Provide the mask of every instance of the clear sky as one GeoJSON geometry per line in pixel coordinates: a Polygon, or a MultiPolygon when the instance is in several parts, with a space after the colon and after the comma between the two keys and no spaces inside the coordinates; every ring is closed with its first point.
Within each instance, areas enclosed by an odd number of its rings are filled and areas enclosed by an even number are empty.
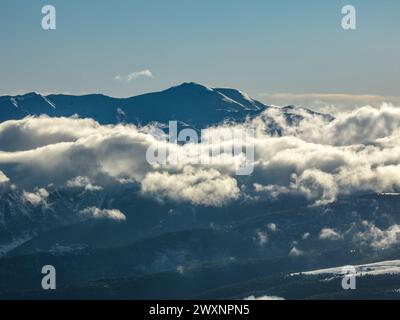
{"type": "Polygon", "coordinates": [[[95,0],[0,0],[0,94],[12,94],[32,91],[58,93],[102,93],[114,96],[129,96],[165,88],[187,81],[198,82],[209,86],[234,87],[247,92],[254,97],[266,101],[271,93],[299,94],[334,94],[400,96],[400,0],[351,0],[344,1],[298,0],[168,0],[117,0],[113,1],[95,0]],[[45,32],[41,27],[41,7],[47,4],[55,5],[57,12],[57,30],[45,32]],[[341,27],[341,7],[347,4],[355,5],[357,12],[357,31],[344,31],[341,27]],[[127,75],[146,70],[132,76],[129,82],[127,75]]]}

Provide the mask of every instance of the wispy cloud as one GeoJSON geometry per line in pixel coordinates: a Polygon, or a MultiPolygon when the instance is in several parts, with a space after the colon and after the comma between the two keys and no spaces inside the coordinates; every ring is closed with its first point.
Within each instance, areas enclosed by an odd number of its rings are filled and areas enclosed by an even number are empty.
{"type": "Polygon", "coordinates": [[[130,82],[136,79],[141,77],[152,78],[154,77],[151,71],[147,69],[145,70],[132,72],[127,75],[116,75],[114,78],[115,81],[123,81],[130,82]]]}
{"type": "Polygon", "coordinates": [[[101,219],[109,219],[117,221],[124,221],[126,220],[126,216],[120,211],[116,209],[109,210],[107,209],[101,209],[94,207],[90,207],[81,211],[81,214],[90,218],[101,219]]]}

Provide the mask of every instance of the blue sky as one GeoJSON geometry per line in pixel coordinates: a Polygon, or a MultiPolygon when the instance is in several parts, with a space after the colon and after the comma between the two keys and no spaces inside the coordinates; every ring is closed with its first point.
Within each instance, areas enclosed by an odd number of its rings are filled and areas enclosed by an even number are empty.
{"type": "Polygon", "coordinates": [[[268,100],[270,94],[280,93],[303,94],[333,94],[399,96],[400,70],[400,43],[398,34],[400,29],[400,2],[396,0],[329,1],[311,0],[304,1],[286,0],[275,1],[259,0],[240,1],[234,0],[168,0],[120,0],[116,1],[86,0],[52,0],[46,1],[0,0],[0,94],[12,94],[32,91],[45,92],[62,92],[78,94],[98,92],[114,96],[129,96],[166,88],[185,81],[192,81],[211,86],[238,88],[261,100],[268,100]],[[341,27],[341,7],[347,4],[353,4],[357,10],[357,31],[344,31],[341,27]],[[55,5],[57,12],[57,31],[44,31],[41,27],[41,7],[47,4],[55,5]],[[139,76],[130,81],[125,81],[128,74],[148,69],[154,77],[139,76]],[[116,81],[116,75],[121,75],[122,80],[116,81]]]}

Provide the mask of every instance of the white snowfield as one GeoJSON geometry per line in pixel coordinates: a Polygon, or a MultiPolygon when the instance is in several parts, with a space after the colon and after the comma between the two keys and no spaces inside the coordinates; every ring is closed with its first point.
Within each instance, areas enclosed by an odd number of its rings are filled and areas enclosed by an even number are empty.
{"type": "MultiPolygon", "coordinates": [[[[355,266],[351,266],[355,268],[357,276],[376,275],[400,274],[400,260],[394,260],[390,261],[386,261],[375,263],[355,266]]],[[[323,269],[305,272],[303,272],[300,274],[311,275],[322,275],[326,274],[338,276],[343,275],[350,266],[343,266],[341,267],[323,269]]],[[[293,275],[299,275],[300,273],[294,273],[293,275]]]]}

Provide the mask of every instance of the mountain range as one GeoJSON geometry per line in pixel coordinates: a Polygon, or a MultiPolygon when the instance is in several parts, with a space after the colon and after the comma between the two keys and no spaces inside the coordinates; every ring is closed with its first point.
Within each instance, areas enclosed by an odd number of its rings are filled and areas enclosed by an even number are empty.
{"type": "Polygon", "coordinates": [[[103,124],[113,124],[121,122],[126,122],[145,125],[151,122],[159,122],[163,123],[173,120],[181,121],[199,127],[217,123],[227,118],[234,120],[243,120],[246,116],[255,114],[265,109],[267,106],[249,97],[240,91],[232,89],[213,89],[194,83],[185,83],[160,92],[150,93],[129,98],[114,98],[99,94],[77,96],[67,95],[42,95],[38,93],[32,93],[16,96],[0,96],[0,121],[23,118],[29,115],[38,115],[45,114],[50,116],[67,117],[78,115],[83,118],[92,118],[103,124]]]}
{"type": "MultiPolygon", "coordinates": [[[[130,180],[120,184],[106,184],[100,187],[80,177],[73,186],[48,184],[45,191],[35,189],[28,193],[12,183],[0,187],[0,299],[63,299],[68,298],[99,299],[239,299],[275,296],[290,299],[370,298],[376,296],[399,298],[396,282],[399,278],[398,248],[388,227],[400,223],[398,194],[350,194],[331,203],[312,204],[307,197],[283,192],[278,196],[259,198],[247,196],[235,198],[224,206],[208,206],[167,199],[161,200],[144,196],[136,182],[130,180]],[[360,291],[344,292],[340,286],[339,267],[348,264],[363,266],[362,270],[378,266],[380,272],[376,274],[371,272],[360,278],[360,291]],[[88,208],[110,208],[124,213],[126,220],[122,222],[109,219],[87,219],[81,215],[88,208]],[[379,240],[388,238],[395,244],[386,250],[371,247],[364,237],[366,221],[374,221],[377,227],[371,227],[379,240]],[[50,264],[57,268],[57,291],[46,291],[41,290],[41,267],[50,264]],[[383,260],[395,261],[395,274],[391,273],[393,263],[369,264],[383,260]],[[326,235],[321,235],[321,230],[328,230],[326,235]]],[[[276,111],[283,116],[288,126],[296,126],[306,115],[325,120],[324,125],[334,120],[332,116],[293,106],[280,108],[266,105],[235,89],[211,88],[194,83],[185,83],[163,91],[127,98],[114,98],[101,95],[43,95],[36,93],[0,97],[0,122],[34,116],[91,118],[104,125],[125,123],[144,126],[156,122],[165,124],[174,119],[186,126],[202,128],[219,124],[225,121],[242,122],[249,118],[266,117],[265,111],[276,111]]],[[[280,134],[280,124],[269,119],[269,131],[280,134]]],[[[240,188],[245,189],[249,178],[243,177],[237,180],[240,188]]],[[[305,189],[315,181],[312,176],[301,186],[305,189]]],[[[6,150],[0,146],[0,152],[19,152],[10,147],[6,150]]],[[[328,163],[337,161],[333,157],[328,163]]]]}
{"type": "MultiPolygon", "coordinates": [[[[185,83],[160,92],[150,93],[128,98],[114,98],[99,94],[94,94],[78,96],[70,95],[44,95],[37,93],[31,93],[15,96],[0,96],[0,121],[21,119],[27,116],[47,115],[53,117],[65,117],[78,116],[82,118],[92,118],[102,124],[131,123],[141,125],[146,125],[153,122],[166,123],[170,121],[177,121],[198,128],[214,125],[226,120],[237,121],[242,121],[249,117],[254,117],[270,107],[254,99],[239,90],[227,88],[211,88],[195,83],[185,83]]],[[[290,106],[281,110],[289,116],[294,107],[290,106]]],[[[313,113],[310,109],[306,111],[313,113]]]]}

